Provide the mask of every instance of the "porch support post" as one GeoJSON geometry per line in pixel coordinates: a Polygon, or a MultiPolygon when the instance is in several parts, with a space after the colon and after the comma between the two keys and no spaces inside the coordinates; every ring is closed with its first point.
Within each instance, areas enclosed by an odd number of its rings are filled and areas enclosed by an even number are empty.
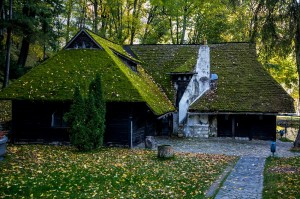
{"type": "Polygon", "coordinates": [[[129,132],[128,139],[129,137],[128,142],[129,148],[132,148],[133,146],[133,119],[131,114],[129,117],[129,132]]]}
{"type": "Polygon", "coordinates": [[[235,123],[235,118],[236,117],[232,116],[232,138],[236,137],[235,136],[235,125],[236,121],[235,123]]]}

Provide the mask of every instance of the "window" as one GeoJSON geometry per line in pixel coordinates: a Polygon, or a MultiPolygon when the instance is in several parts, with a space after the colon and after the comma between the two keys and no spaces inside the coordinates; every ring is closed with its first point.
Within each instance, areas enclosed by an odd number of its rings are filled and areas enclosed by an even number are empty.
{"type": "Polygon", "coordinates": [[[58,111],[55,111],[52,115],[51,123],[51,127],[56,128],[58,128],[67,127],[67,123],[65,122],[63,118],[64,112],[62,111],[56,110],[58,111]]]}

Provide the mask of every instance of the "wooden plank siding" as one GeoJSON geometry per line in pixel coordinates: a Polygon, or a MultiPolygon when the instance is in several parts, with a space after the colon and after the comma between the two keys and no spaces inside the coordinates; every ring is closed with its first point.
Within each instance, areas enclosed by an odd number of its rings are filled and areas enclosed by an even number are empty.
{"type": "Polygon", "coordinates": [[[276,115],[237,115],[233,114],[231,115],[218,115],[217,119],[218,121],[218,137],[247,137],[251,139],[274,140],[276,135],[276,115]]]}
{"type": "MultiPolygon", "coordinates": [[[[52,114],[56,111],[62,111],[66,112],[70,108],[70,103],[54,102],[43,102],[21,101],[13,101],[12,106],[12,133],[13,131],[12,138],[13,142],[18,143],[31,143],[36,142],[40,143],[59,142],[69,142],[68,126],[60,127],[53,127],[52,114]]],[[[106,124],[106,131],[104,135],[104,142],[108,145],[115,145],[130,146],[131,142],[131,126],[132,128],[132,145],[134,146],[144,141],[145,135],[148,131],[150,135],[153,131],[156,118],[146,105],[143,103],[118,103],[107,103],[106,124]]]]}
{"type": "Polygon", "coordinates": [[[52,142],[56,141],[63,142],[69,142],[69,137],[68,132],[66,127],[51,127],[52,117],[53,113],[58,110],[62,110],[70,107],[69,103],[59,103],[53,102],[49,103],[26,101],[12,101],[12,129],[13,133],[12,136],[13,142],[52,142]]]}
{"type": "Polygon", "coordinates": [[[152,134],[148,131],[152,131],[153,127],[153,123],[154,118],[151,112],[144,103],[107,103],[107,117],[105,137],[105,142],[109,145],[119,145],[131,147],[131,145],[135,146],[144,141],[146,134],[152,134]]]}

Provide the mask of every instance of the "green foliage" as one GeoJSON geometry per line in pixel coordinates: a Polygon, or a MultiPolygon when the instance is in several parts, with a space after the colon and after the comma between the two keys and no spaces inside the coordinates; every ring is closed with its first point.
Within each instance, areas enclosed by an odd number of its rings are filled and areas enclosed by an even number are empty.
{"type": "Polygon", "coordinates": [[[97,148],[103,145],[103,140],[105,129],[105,123],[106,105],[104,100],[102,96],[102,92],[101,81],[98,73],[95,80],[90,83],[88,97],[85,99],[82,98],[80,91],[78,87],[76,87],[74,92],[73,103],[71,107],[69,112],[64,117],[71,127],[70,130],[70,136],[71,144],[76,147],[81,151],[89,151],[97,148]]]}
{"type": "Polygon", "coordinates": [[[88,128],[85,124],[87,119],[85,107],[86,107],[86,104],[80,93],[79,87],[76,87],[74,93],[73,102],[68,113],[65,114],[64,118],[68,123],[70,126],[70,131],[69,129],[70,137],[70,141],[72,145],[83,151],[92,149],[90,139],[88,132],[87,133],[88,128]]]}
{"type": "Polygon", "coordinates": [[[264,181],[263,198],[299,198],[300,196],[300,191],[299,193],[300,187],[300,157],[282,158],[274,158],[271,157],[267,158],[264,173],[264,181]]]}
{"type": "Polygon", "coordinates": [[[94,148],[98,148],[97,147],[102,145],[103,144],[103,140],[105,129],[106,104],[103,97],[102,90],[100,75],[98,74],[97,73],[95,80],[91,82],[89,90],[87,111],[88,125],[93,139],[91,142],[94,143],[94,148]],[[97,142],[94,141],[96,140],[97,142]]]}
{"type": "Polygon", "coordinates": [[[161,161],[156,158],[156,152],[147,150],[135,150],[116,148],[104,148],[88,153],[80,153],[70,147],[62,146],[30,145],[9,145],[5,160],[0,162],[0,190],[2,198],[110,198],[195,198],[200,199],[205,197],[204,193],[223,171],[229,163],[237,158],[223,155],[213,155],[181,153],[176,154],[176,158],[171,160],[161,161]]]}

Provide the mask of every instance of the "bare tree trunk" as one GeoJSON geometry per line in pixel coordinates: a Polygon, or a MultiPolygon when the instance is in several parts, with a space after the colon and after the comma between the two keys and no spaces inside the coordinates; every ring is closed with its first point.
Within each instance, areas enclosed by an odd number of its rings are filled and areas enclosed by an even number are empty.
{"type": "Polygon", "coordinates": [[[29,51],[30,41],[30,36],[26,36],[22,39],[22,43],[20,52],[17,64],[19,68],[20,67],[25,67],[26,62],[29,51]]]}
{"type": "Polygon", "coordinates": [[[71,15],[72,11],[73,4],[73,0],[69,0],[67,3],[68,5],[66,10],[67,14],[67,20],[66,35],[66,43],[69,42],[70,28],[71,15]]]}
{"type": "MultiPolygon", "coordinates": [[[[29,50],[30,42],[31,38],[31,34],[33,34],[29,31],[28,33],[27,31],[23,34],[25,35],[22,40],[22,44],[19,56],[18,61],[17,63],[18,67],[24,67],[26,63],[27,58],[29,50]]],[[[24,15],[28,17],[33,18],[37,15],[36,14],[35,10],[31,9],[28,5],[24,5],[23,9],[22,11],[24,15]]]]}
{"type": "Polygon", "coordinates": [[[253,17],[251,21],[251,25],[252,23],[253,27],[254,28],[250,27],[250,41],[251,43],[255,43],[256,38],[258,29],[258,16],[262,8],[263,4],[263,0],[261,0],[258,5],[256,9],[253,17]]]}
{"type": "MultiPolygon", "coordinates": [[[[9,83],[9,79],[10,63],[10,59],[11,43],[11,35],[12,31],[11,24],[10,25],[9,23],[9,27],[7,29],[7,34],[6,47],[6,51],[5,68],[5,73],[3,85],[3,88],[7,87],[9,83]]],[[[9,15],[9,20],[10,22],[11,23],[12,19],[12,0],[10,0],[9,15]]]]}
{"type": "Polygon", "coordinates": [[[132,24],[130,36],[130,45],[134,44],[133,43],[134,38],[136,29],[136,21],[138,17],[138,12],[140,11],[137,11],[137,6],[138,0],[134,0],[133,9],[132,20],[132,24]]]}
{"type": "Polygon", "coordinates": [[[94,31],[97,35],[98,31],[98,27],[97,29],[98,23],[98,0],[94,0],[94,31]]]}
{"type": "Polygon", "coordinates": [[[188,9],[186,5],[184,8],[183,24],[182,26],[183,26],[181,39],[180,44],[183,44],[184,42],[185,35],[187,23],[187,13],[188,9]]]}
{"type": "Polygon", "coordinates": [[[172,44],[175,44],[175,40],[173,36],[173,30],[172,23],[172,19],[173,18],[169,17],[170,31],[170,35],[172,40],[172,44]]]}
{"type": "Polygon", "coordinates": [[[177,14],[176,19],[176,44],[179,44],[179,17],[177,14]]]}
{"type": "MultiPolygon", "coordinates": [[[[4,20],[4,0],[0,0],[0,20],[4,20]]],[[[1,25],[0,30],[0,45],[2,45],[2,42],[4,38],[4,29],[1,25]]]]}
{"type": "Polygon", "coordinates": [[[156,15],[155,14],[157,7],[158,6],[153,6],[155,7],[151,7],[149,12],[148,15],[147,19],[146,26],[142,40],[142,44],[145,43],[145,42],[147,38],[149,33],[149,29],[148,28],[151,23],[156,15]]]}
{"type": "MultiPolygon", "coordinates": [[[[296,2],[295,1],[296,9],[296,10],[294,18],[296,21],[296,26],[295,41],[295,45],[296,63],[297,67],[298,75],[300,75],[300,3],[296,2]]],[[[295,141],[294,146],[296,147],[300,147],[300,126],[299,124],[299,129],[298,134],[295,141]]],[[[300,77],[298,77],[299,79],[299,86],[298,90],[300,94],[300,77]]],[[[300,100],[300,96],[299,94],[299,98],[300,100]]]]}

